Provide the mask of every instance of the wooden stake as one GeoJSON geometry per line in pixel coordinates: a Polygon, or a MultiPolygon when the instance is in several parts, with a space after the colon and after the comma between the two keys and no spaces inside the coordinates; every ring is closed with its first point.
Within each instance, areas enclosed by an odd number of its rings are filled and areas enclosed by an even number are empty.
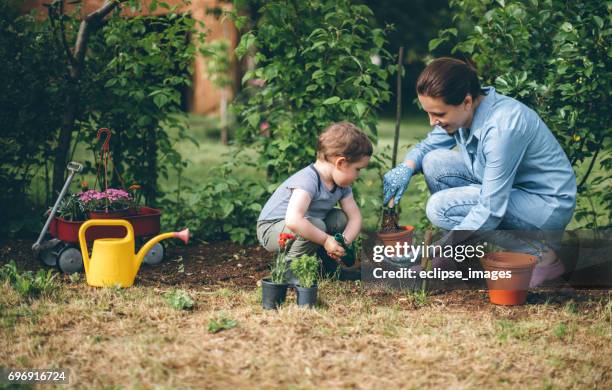
{"type": "Polygon", "coordinates": [[[393,148],[392,163],[392,167],[395,167],[397,164],[397,158],[400,126],[402,110],[401,87],[402,86],[401,81],[403,65],[403,47],[400,47],[398,56],[397,79],[397,90],[396,94],[397,98],[396,107],[396,115],[395,132],[393,148]]]}

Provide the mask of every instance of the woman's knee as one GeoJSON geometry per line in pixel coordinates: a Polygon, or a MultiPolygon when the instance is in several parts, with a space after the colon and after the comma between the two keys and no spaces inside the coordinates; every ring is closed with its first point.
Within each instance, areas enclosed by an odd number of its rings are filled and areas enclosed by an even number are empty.
{"type": "Polygon", "coordinates": [[[445,205],[442,198],[439,193],[433,193],[429,198],[426,205],[426,213],[427,217],[432,224],[437,227],[441,228],[441,225],[445,225],[444,220],[444,215],[445,205]]]}
{"type": "Polygon", "coordinates": [[[425,177],[437,178],[439,172],[444,170],[445,167],[450,165],[453,166],[458,162],[457,156],[460,158],[459,154],[460,153],[445,149],[436,149],[429,152],[423,157],[422,164],[422,170],[425,177]]]}
{"type": "Polygon", "coordinates": [[[473,187],[461,187],[443,190],[431,195],[426,206],[426,214],[431,223],[437,227],[446,230],[451,230],[461,222],[477,202],[477,189],[473,187]]]}

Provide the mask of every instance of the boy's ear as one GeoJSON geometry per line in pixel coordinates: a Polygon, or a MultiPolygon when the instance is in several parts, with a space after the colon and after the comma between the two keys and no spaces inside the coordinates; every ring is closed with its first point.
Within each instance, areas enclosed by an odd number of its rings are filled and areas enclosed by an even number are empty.
{"type": "Polygon", "coordinates": [[[347,163],[348,162],[346,157],[342,156],[338,157],[337,158],[334,164],[336,168],[338,168],[343,165],[347,163]]]}

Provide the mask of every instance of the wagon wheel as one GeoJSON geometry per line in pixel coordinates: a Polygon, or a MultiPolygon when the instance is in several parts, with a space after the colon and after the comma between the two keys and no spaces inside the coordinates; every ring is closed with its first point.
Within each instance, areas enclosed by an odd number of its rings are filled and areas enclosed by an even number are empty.
{"type": "Polygon", "coordinates": [[[81,272],[83,269],[83,264],[82,255],[80,250],[74,246],[68,245],[61,251],[59,255],[57,264],[60,270],[64,273],[73,274],[71,273],[81,272]]]}
{"type": "Polygon", "coordinates": [[[38,253],[38,259],[44,264],[52,267],[56,266],[61,250],[64,249],[65,244],[61,241],[57,239],[53,239],[48,241],[42,246],[43,248],[38,253]]]}
{"type": "MultiPolygon", "coordinates": [[[[164,259],[165,253],[165,246],[160,242],[158,242],[148,251],[143,260],[144,263],[148,265],[157,265],[161,263],[164,259]]],[[[141,246],[149,240],[144,238],[140,238],[141,246]]]]}

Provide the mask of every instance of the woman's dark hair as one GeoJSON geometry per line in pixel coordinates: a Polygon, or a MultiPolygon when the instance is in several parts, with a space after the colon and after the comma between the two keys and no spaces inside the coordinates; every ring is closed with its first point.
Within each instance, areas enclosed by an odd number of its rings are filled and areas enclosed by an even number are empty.
{"type": "Polygon", "coordinates": [[[442,98],[446,104],[453,105],[458,105],[463,102],[467,94],[471,95],[473,99],[484,93],[481,88],[476,69],[471,65],[458,59],[447,57],[441,57],[431,62],[422,72],[417,80],[416,87],[417,94],[434,98],[442,98]]]}

